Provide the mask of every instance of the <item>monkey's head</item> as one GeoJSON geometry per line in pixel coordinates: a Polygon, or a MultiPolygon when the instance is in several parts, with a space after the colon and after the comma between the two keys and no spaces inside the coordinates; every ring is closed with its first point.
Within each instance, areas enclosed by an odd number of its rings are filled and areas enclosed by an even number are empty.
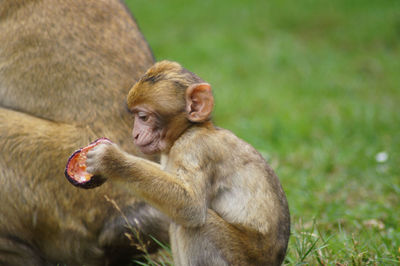
{"type": "Polygon", "coordinates": [[[128,106],[134,116],[133,136],[134,142],[144,154],[152,154],[164,152],[168,152],[175,141],[187,128],[194,124],[204,123],[210,121],[214,103],[211,86],[193,73],[185,69],[179,64],[175,62],[165,61],[161,61],[152,66],[138,82],[133,86],[128,95],[127,100],[128,106]]]}

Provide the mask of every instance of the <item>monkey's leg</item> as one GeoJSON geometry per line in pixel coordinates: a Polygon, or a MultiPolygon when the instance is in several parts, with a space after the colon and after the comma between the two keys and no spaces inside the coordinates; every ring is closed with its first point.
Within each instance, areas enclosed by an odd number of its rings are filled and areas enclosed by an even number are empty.
{"type": "MultiPolygon", "coordinates": [[[[132,254],[139,253],[125,234],[130,232],[126,224],[126,217],[132,228],[145,235],[143,241],[148,242],[148,233],[162,241],[168,241],[168,230],[169,222],[164,215],[146,204],[139,202],[127,189],[117,188],[108,183],[94,190],[81,190],[70,185],[64,176],[65,165],[70,154],[79,147],[85,146],[100,136],[95,136],[88,127],[82,127],[49,121],[0,107],[0,239],[0,261],[12,261],[21,254],[25,256],[33,255],[46,258],[56,263],[61,263],[86,265],[95,264],[100,260],[104,262],[104,257],[108,257],[110,262],[132,257],[132,254]],[[109,202],[105,199],[105,195],[116,202],[122,211],[123,215],[109,202]],[[26,252],[27,248],[34,251],[26,252]]],[[[150,250],[157,247],[151,244],[150,250]]]]}
{"type": "MultiPolygon", "coordinates": [[[[213,210],[207,209],[207,216],[205,224],[199,227],[182,227],[178,225],[173,225],[176,229],[170,232],[178,235],[170,237],[178,237],[181,242],[185,245],[177,247],[178,249],[187,248],[186,253],[198,257],[194,259],[201,262],[199,265],[235,265],[279,265],[274,255],[275,251],[270,238],[254,230],[241,225],[233,224],[227,222],[213,210]]],[[[189,256],[188,261],[194,261],[189,256]]]]}
{"type": "MultiPolygon", "coordinates": [[[[94,136],[86,129],[64,124],[56,123],[0,107],[0,202],[1,206],[0,217],[0,261],[8,265],[28,265],[23,262],[45,264],[40,258],[51,258],[57,256],[53,261],[62,260],[72,254],[78,258],[75,262],[79,262],[80,252],[77,247],[72,247],[73,240],[83,239],[81,250],[85,250],[84,245],[91,241],[96,243],[96,239],[83,224],[93,213],[89,214],[90,210],[83,211],[78,208],[81,199],[83,209],[86,204],[75,188],[70,188],[63,175],[66,160],[71,152],[78,147],[84,145],[94,136]],[[85,235],[90,241],[84,241],[85,235]]],[[[87,257],[100,257],[102,253],[98,247],[94,244],[87,257]]]]}
{"type": "Polygon", "coordinates": [[[20,239],[9,237],[5,235],[0,235],[0,265],[10,265],[21,266],[26,265],[39,266],[46,265],[46,262],[42,260],[39,254],[31,247],[25,243],[20,239]]]}

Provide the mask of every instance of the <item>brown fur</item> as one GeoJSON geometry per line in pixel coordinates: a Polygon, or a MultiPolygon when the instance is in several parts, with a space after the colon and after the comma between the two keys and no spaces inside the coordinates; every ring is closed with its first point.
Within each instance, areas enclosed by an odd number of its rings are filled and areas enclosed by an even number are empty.
{"type": "Polygon", "coordinates": [[[121,215],[104,197],[106,195],[117,203],[133,225],[144,233],[150,233],[161,240],[167,240],[168,223],[164,216],[148,205],[138,201],[125,190],[110,183],[96,190],[83,191],[69,185],[63,175],[67,158],[76,149],[100,137],[108,137],[133,154],[138,152],[129,140],[129,131],[132,121],[126,107],[125,98],[130,87],[154,61],[151,51],[126,7],[116,0],[2,0],[0,4],[0,198],[1,205],[0,220],[0,265],[45,265],[49,264],[88,265],[118,264],[129,261],[138,252],[124,235],[127,231],[125,222],[121,215]]]}
{"type": "MultiPolygon", "coordinates": [[[[88,153],[88,171],[109,178],[110,183],[119,184],[127,188],[134,194],[156,207],[171,218],[170,237],[175,265],[280,265],[283,261],[286,251],[290,232],[290,220],[288,206],[284,192],[276,175],[257,151],[248,144],[227,130],[215,127],[209,119],[213,104],[209,83],[205,83],[192,73],[185,70],[177,63],[163,61],[153,66],[131,90],[128,96],[128,105],[133,112],[136,123],[143,125],[146,130],[152,130],[151,123],[160,124],[168,131],[178,131],[162,150],[161,167],[146,160],[125,153],[116,144],[101,144],[88,153]],[[169,113],[181,118],[186,117],[186,121],[180,127],[172,126],[158,110],[168,113],[167,109],[172,106],[169,113]],[[156,100],[175,93],[175,99],[166,106],[156,100]],[[137,110],[148,115],[149,119],[141,119],[137,110]],[[146,96],[146,92],[153,95],[150,100],[143,100],[146,96]],[[154,116],[160,121],[154,123],[154,116]]],[[[136,134],[153,134],[153,132],[134,131],[134,140],[136,134]]],[[[161,134],[155,138],[167,138],[168,134],[161,134]]]]}

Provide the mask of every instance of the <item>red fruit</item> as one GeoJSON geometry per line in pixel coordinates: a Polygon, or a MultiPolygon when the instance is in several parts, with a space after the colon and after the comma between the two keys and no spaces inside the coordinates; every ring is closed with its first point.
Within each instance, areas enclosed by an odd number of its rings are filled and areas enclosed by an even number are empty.
{"type": "Polygon", "coordinates": [[[99,186],[104,183],[106,179],[104,177],[90,174],[91,173],[86,172],[86,156],[87,152],[99,144],[104,143],[112,143],[109,139],[105,138],[101,138],[91,143],[87,146],[76,151],[69,157],[65,170],[65,175],[69,182],[70,182],[75,186],[88,189],[93,188],[99,186]]]}

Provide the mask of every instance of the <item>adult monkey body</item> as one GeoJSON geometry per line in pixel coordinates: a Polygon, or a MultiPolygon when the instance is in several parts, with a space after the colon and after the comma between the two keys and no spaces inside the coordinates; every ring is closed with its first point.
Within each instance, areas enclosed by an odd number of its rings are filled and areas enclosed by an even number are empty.
{"type": "Polygon", "coordinates": [[[134,116],[133,138],[135,143],[146,154],[162,153],[161,167],[149,161],[125,153],[116,144],[108,143],[100,144],[87,153],[87,171],[95,175],[108,178],[111,183],[121,184],[160,210],[171,218],[170,237],[175,265],[279,265],[283,262],[288,242],[290,230],[290,218],[286,198],[278,179],[259,153],[252,147],[228,131],[214,126],[210,120],[211,113],[213,109],[213,98],[210,85],[175,62],[163,61],[152,66],[128,94],[128,105],[134,116]]]}
{"type": "Polygon", "coordinates": [[[107,136],[132,153],[137,153],[128,138],[131,121],[125,105],[126,94],[132,85],[154,61],[151,51],[131,16],[123,4],[116,0],[1,0],[0,5],[0,265],[90,265],[119,264],[127,261],[136,250],[124,235],[126,223],[119,212],[105,199],[105,195],[116,201],[130,221],[140,232],[149,233],[162,240],[166,240],[168,224],[159,213],[149,206],[136,200],[124,190],[115,188],[111,183],[94,191],[83,191],[68,185],[63,176],[66,158],[74,150],[101,136],[107,136]]]}

